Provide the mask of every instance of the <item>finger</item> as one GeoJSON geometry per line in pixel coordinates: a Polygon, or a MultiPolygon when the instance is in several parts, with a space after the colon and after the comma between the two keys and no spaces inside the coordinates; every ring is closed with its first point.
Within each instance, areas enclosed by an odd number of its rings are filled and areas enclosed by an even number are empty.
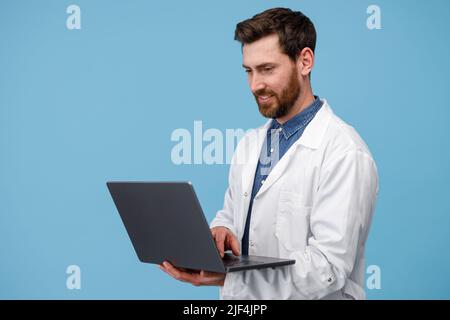
{"type": "Polygon", "coordinates": [[[240,254],[240,246],[239,242],[235,236],[230,234],[227,236],[229,237],[229,241],[230,247],[232,251],[232,252],[235,256],[239,256],[240,254]]]}
{"type": "Polygon", "coordinates": [[[160,264],[158,264],[158,266],[162,271],[166,272],[165,268],[163,264],[164,262],[160,264]]]}
{"type": "Polygon", "coordinates": [[[162,266],[164,271],[174,278],[178,280],[181,280],[181,272],[170,264],[169,262],[165,261],[162,266]]]}
{"type": "Polygon", "coordinates": [[[203,270],[201,270],[200,273],[200,278],[203,282],[207,282],[211,280],[217,280],[222,278],[223,276],[223,274],[219,273],[207,272],[203,270]]]}
{"type": "Polygon", "coordinates": [[[185,268],[179,267],[177,267],[178,270],[191,274],[193,273],[193,271],[185,268]]]}
{"type": "Polygon", "coordinates": [[[190,274],[186,272],[184,272],[173,266],[168,262],[164,262],[163,265],[164,266],[167,273],[177,280],[187,282],[192,282],[193,278],[194,277],[190,274]]]}
{"type": "Polygon", "coordinates": [[[168,271],[166,267],[164,265],[164,261],[163,263],[159,265],[159,268],[164,272],[170,275],[171,276],[172,276],[168,271]]]}
{"type": "Polygon", "coordinates": [[[199,275],[197,285],[223,285],[223,282],[225,278],[225,275],[221,273],[216,273],[204,271],[202,270],[199,275]]]}
{"type": "Polygon", "coordinates": [[[223,234],[217,234],[215,238],[216,246],[222,258],[224,255],[224,242],[225,238],[223,234]]]}
{"type": "Polygon", "coordinates": [[[170,263],[170,262],[165,261],[163,264],[159,265],[160,269],[168,273],[170,268],[171,271],[177,270],[177,271],[189,274],[200,273],[193,270],[188,269],[180,267],[176,267],[171,264],[170,263]],[[164,265],[164,264],[167,266],[166,268],[164,265]]]}
{"type": "Polygon", "coordinates": [[[215,227],[211,229],[212,236],[216,244],[216,246],[222,258],[224,254],[224,247],[223,242],[225,241],[221,240],[221,238],[220,234],[215,227]]]}
{"type": "Polygon", "coordinates": [[[199,272],[195,272],[191,273],[181,271],[177,268],[173,266],[169,263],[168,262],[165,266],[165,267],[169,275],[170,275],[177,280],[189,283],[195,286],[198,286],[202,284],[200,280],[200,274],[199,272]]]}

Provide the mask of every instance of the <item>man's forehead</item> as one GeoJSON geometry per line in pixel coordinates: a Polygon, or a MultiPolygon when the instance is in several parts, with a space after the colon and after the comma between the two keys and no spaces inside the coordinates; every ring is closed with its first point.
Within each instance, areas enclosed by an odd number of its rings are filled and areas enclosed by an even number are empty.
{"type": "Polygon", "coordinates": [[[278,35],[274,34],[262,38],[252,43],[248,44],[244,44],[243,49],[243,65],[250,67],[265,63],[271,63],[280,62],[280,59],[283,59],[283,55],[285,55],[281,50],[279,43],[278,35]]]}

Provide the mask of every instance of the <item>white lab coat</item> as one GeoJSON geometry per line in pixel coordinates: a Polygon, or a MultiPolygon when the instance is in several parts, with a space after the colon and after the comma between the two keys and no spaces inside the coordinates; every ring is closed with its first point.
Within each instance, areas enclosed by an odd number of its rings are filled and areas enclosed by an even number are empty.
{"type": "MultiPolygon", "coordinates": [[[[367,146],[355,130],[334,114],[326,100],[322,100],[324,104],[306,128],[302,136],[291,147],[274,167],[254,198],[250,228],[249,255],[255,255],[296,259],[296,264],[289,266],[228,273],[220,290],[220,299],[365,299],[365,271],[364,250],[378,192],[378,179],[376,165],[367,146]]],[[[229,184],[225,196],[223,209],[218,212],[210,227],[224,226],[230,229],[241,242],[243,234],[257,162],[270,123],[270,119],[264,126],[248,132],[240,141],[233,156],[229,176],[229,184]]]]}

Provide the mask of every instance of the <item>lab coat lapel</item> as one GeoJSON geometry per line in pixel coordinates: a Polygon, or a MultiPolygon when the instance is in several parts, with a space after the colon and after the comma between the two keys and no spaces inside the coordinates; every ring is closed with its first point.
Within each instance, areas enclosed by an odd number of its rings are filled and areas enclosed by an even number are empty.
{"type": "Polygon", "coordinates": [[[257,197],[271,187],[282,175],[285,171],[289,164],[291,160],[296,148],[299,147],[299,141],[296,141],[289,149],[282,158],[278,161],[269,174],[265,180],[264,184],[263,184],[258,192],[255,197],[257,197]]]}
{"type": "Polygon", "coordinates": [[[257,129],[253,133],[249,135],[248,140],[243,142],[248,144],[248,148],[243,149],[248,150],[248,154],[245,155],[244,159],[243,168],[241,178],[241,184],[244,195],[243,194],[244,203],[242,207],[241,221],[240,226],[244,226],[246,217],[248,210],[250,202],[253,183],[258,162],[261,150],[266,137],[267,131],[270,126],[271,120],[268,120],[266,124],[262,126],[257,129]]]}
{"type": "Polygon", "coordinates": [[[299,149],[304,148],[317,149],[321,142],[329,122],[332,112],[328,105],[327,101],[323,99],[323,105],[311,122],[309,123],[301,137],[295,142],[278,162],[271,171],[255,197],[257,197],[270,188],[284,173],[292,159],[295,152],[299,149]]]}
{"type": "Polygon", "coordinates": [[[263,126],[257,129],[248,137],[248,141],[244,141],[244,143],[248,143],[248,153],[245,157],[244,163],[242,163],[243,167],[241,181],[242,185],[242,189],[249,194],[251,193],[252,186],[254,178],[257,165],[262,147],[266,136],[267,130],[270,125],[270,121],[263,126]]]}

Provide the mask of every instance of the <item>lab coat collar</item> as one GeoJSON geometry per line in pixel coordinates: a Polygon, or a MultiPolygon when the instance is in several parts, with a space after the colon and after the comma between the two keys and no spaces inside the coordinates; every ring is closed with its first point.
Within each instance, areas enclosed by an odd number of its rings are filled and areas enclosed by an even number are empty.
{"type": "MultiPolygon", "coordinates": [[[[292,154],[299,145],[312,149],[316,149],[319,148],[323,139],[333,112],[325,99],[322,99],[323,105],[305,129],[302,135],[291,147],[275,166],[270,173],[257,194],[257,196],[266,191],[283,173],[289,162],[290,154],[292,154]]],[[[247,144],[249,153],[245,153],[249,156],[244,163],[246,167],[242,174],[241,179],[243,189],[248,193],[250,193],[254,178],[256,169],[262,146],[268,130],[271,126],[272,120],[269,120],[256,131],[256,135],[251,136],[250,140],[254,142],[247,144]]],[[[244,206],[245,210],[248,210],[249,202],[248,197],[244,206]]]]}
{"type": "Polygon", "coordinates": [[[322,105],[322,102],[319,97],[315,96],[315,100],[308,106],[303,110],[287,121],[285,123],[281,124],[274,118],[270,127],[269,130],[275,129],[282,128],[281,132],[283,136],[286,140],[288,139],[297,132],[301,129],[303,130],[315,115],[322,105]]]}
{"type": "MultiPolygon", "coordinates": [[[[321,108],[305,129],[302,135],[291,147],[275,166],[269,174],[264,183],[259,190],[255,197],[259,197],[264,192],[269,189],[271,185],[279,179],[286,169],[290,161],[292,155],[295,151],[295,149],[301,145],[311,149],[318,149],[320,146],[323,139],[333,113],[326,100],[322,99],[323,104],[321,108]]],[[[247,178],[246,185],[250,186],[254,178],[254,171],[256,168],[256,162],[254,158],[249,167],[253,178],[252,180],[249,179],[250,175],[245,177],[247,178]]],[[[270,121],[264,125],[266,131],[270,125],[270,121]]],[[[258,143],[258,148],[260,151],[261,147],[258,143]]]]}
{"type": "Polygon", "coordinates": [[[319,148],[323,139],[333,112],[328,103],[326,99],[321,99],[323,104],[321,108],[305,129],[301,137],[299,138],[298,143],[299,144],[312,149],[316,149],[319,148]]]}

